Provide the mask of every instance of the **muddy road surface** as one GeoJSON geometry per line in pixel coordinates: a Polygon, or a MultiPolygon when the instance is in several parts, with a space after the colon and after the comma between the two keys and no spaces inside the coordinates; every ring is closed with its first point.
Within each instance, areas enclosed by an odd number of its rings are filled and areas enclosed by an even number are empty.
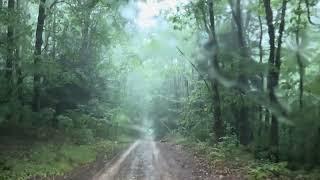
{"type": "Polygon", "coordinates": [[[209,177],[208,173],[204,172],[199,172],[199,168],[195,166],[197,165],[193,160],[193,156],[181,150],[175,146],[169,144],[156,142],[151,140],[139,140],[130,146],[124,153],[113,162],[108,165],[93,177],[93,180],[197,180],[216,179],[212,177],[209,177]]]}

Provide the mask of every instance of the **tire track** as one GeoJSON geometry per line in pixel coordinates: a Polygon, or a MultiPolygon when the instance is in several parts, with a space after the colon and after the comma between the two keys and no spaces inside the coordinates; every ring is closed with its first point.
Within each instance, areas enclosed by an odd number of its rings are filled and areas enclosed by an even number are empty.
{"type": "Polygon", "coordinates": [[[92,180],[181,180],[194,179],[192,174],[193,170],[191,166],[186,169],[179,159],[188,159],[188,157],[184,157],[180,156],[175,153],[170,149],[163,146],[161,144],[151,140],[139,140],[132,145],[118,160],[107,168],[99,175],[92,180]]]}

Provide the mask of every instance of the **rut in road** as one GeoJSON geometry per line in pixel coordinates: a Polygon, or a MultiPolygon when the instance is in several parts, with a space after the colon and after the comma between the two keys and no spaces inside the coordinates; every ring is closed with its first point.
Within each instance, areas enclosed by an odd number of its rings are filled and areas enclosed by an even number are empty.
{"type": "Polygon", "coordinates": [[[161,143],[149,140],[139,140],[129,147],[127,151],[115,162],[94,178],[94,180],[183,180],[192,180],[199,179],[193,175],[192,161],[188,161],[186,157],[181,155],[178,155],[174,152],[161,143]]]}

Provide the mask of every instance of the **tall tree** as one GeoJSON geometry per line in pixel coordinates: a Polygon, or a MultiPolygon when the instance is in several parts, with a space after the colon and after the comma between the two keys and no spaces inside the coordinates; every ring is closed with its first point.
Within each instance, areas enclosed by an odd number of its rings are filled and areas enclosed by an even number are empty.
{"type": "MultiPolygon", "coordinates": [[[[23,85],[22,69],[21,56],[21,50],[22,48],[20,42],[20,38],[21,40],[19,33],[20,35],[20,28],[17,28],[15,31],[15,33],[19,36],[15,37],[18,39],[15,41],[19,43],[17,44],[15,44],[16,49],[15,52],[15,65],[17,77],[17,95],[20,102],[23,103],[22,87],[23,85]]],[[[18,13],[22,13],[21,8],[21,2],[20,0],[16,0],[16,9],[18,13]]],[[[20,18],[18,18],[17,22],[19,22],[16,24],[21,24],[20,18]]]]}
{"type": "MultiPolygon", "coordinates": [[[[259,64],[262,65],[263,63],[263,44],[262,46],[264,31],[263,33],[263,28],[262,19],[260,13],[259,13],[258,17],[259,25],[259,29],[260,33],[259,34],[259,64]]],[[[263,122],[263,107],[260,103],[258,106],[259,116],[259,124],[262,122],[263,122]]],[[[262,93],[264,90],[264,86],[263,88],[264,80],[264,74],[262,71],[259,75],[261,80],[261,85],[262,85],[260,89],[259,89],[262,93]]],[[[258,131],[259,137],[261,134],[263,129],[261,125],[259,125],[259,130],[258,131]]],[[[263,1],[259,0],[259,9],[261,5],[261,2],[263,1]]]]}
{"type": "Polygon", "coordinates": [[[92,25],[92,21],[90,18],[92,11],[99,1],[97,0],[87,0],[82,3],[80,3],[80,7],[82,11],[82,14],[83,18],[81,18],[82,22],[82,39],[80,51],[80,58],[83,64],[84,62],[84,64],[88,63],[88,59],[90,59],[90,53],[91,55],[90,48],[90,35],[91,31],[90,30],[90,26],[92,25]]]}
{"type": "MultiPolygon", "coordinates": [[[[232,12],[232,16],[237,29],[237,35],[239,47],[240,49],[239,54],[240,58],[239,65],[239,72],[238,79],[239,83],[243,86],[248,86],[248,78],[245,70],[250,61],[249,53],[247,47],[243,25],[242,11],[241,6],[241,0],[237,0],[234,2],[233,0],[229,0],[229,3],[231,7],[232,12]]],[[[251,139],[251,132],[249,118],[249,107],[243,96],[243,92],[239,92],[240,102],[238,123],[239,125],[239,137],[240,143],[244,145],[248,145],[250,143],[251,139]]]]}
{"type": "MultiPolygon", "coordinates": [[[[278,85],[279,81],[281,62],[281,50],[283,33],[285,26],[285,16],[286,10],[287,0],[282,0],[282,8],[280,21],[279,32],[279,36],[277,40],[278,42],[277,51],[275,45],[275,38],[276,40],[275,32],[275,28],[273,22],[273,13],[270,0],[264,0],[264,3],[267,23],[268,27],[269,41],[270,48],[268,64],[268,78],[267,87],[268,93],[270,100],[271,105],[278,104],[278,100],[275,94],[275,89],[278,85]]],[[[277,116],[273,113],[271,117],[270,141],[271,154],[274,156],[276,162],[279,160],[279,132],[279,127],[278,120],[277,116]]]]}
{"type": "Polygon", "coordinates": [[[304,84],[304,64],[303,64],[300,52],[300,34],[301,16],[302,13],[301,2],[302,4],[301,0],[299,0],[297,10],[296,9],[297,18],[295,34],[296,45],[297,47],[296,54],[297,62],[299,70],[299,103],[301,109],[303,106],[303,102],[304,84]]]}
{"type": "MultiPolygon", "coordinates": [[[[14,23],[10,22],[8,25],[7,32],[7,52],[6,67],[6,71],[5,75],[7,82],[7,97],[10,98],[11,98],[12,93],[13,89],[13,72],[14,54],[14,49],[15,51],[14,44],[14,23]]],[[[10,18],[14,19],[15,13],[14,15],[15,9],[15,1],[13,0],[9,0],[8,3],[8,14],[10,18]]]]}
{"type": "Polygon", "coordinates": [[[40,0],[39,5],[39,11],[37,23],[36,34],[35,44],[34,59],[34,64],[36,69],[34,73],[34,84],[33,107],[33,111],[38,112],[40,109],[40,94],[41,86],[40,88],[41,82],[40,83],[41,79],[40,68],[42,49],[43,39],[43,35],[45,19],[46,15],[45,14],[45,6],[46,0],[40,0]]]}
{"type": "MultiPolygon", "coordinates": [[[[221,115],[221,105],[220,94],[217,80],[214,77],[211,81],[211,85],[213,92],[213,100],[212,98],[213,104],[213,115],[214,121],[213,126],[213,130],[215,134],[216,141],[220,141],[224,134],[224,128],[223,121],[221,115]]],[[[208,2],[208,6],[210,25],[210,30],[212,39],[213,47],[213,55],[211,64],[212,64],[214,69],[219,69],[219,44],[217,39],[215,23],[215,19],[214,6],[213,0],[209,0],[208,2]]]]}

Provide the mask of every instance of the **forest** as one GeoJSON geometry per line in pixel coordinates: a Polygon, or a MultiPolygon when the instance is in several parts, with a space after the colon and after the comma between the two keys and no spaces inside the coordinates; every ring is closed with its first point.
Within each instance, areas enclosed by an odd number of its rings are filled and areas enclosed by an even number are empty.
{"type": "Polygon", "coordinates": [[[320,179],[320,42],[320,0],[0,0],[0,180],[67,179],[154,180],[225,179],[320,179]],[[106,170],[110,163],[113,168],[106,170]]]}

